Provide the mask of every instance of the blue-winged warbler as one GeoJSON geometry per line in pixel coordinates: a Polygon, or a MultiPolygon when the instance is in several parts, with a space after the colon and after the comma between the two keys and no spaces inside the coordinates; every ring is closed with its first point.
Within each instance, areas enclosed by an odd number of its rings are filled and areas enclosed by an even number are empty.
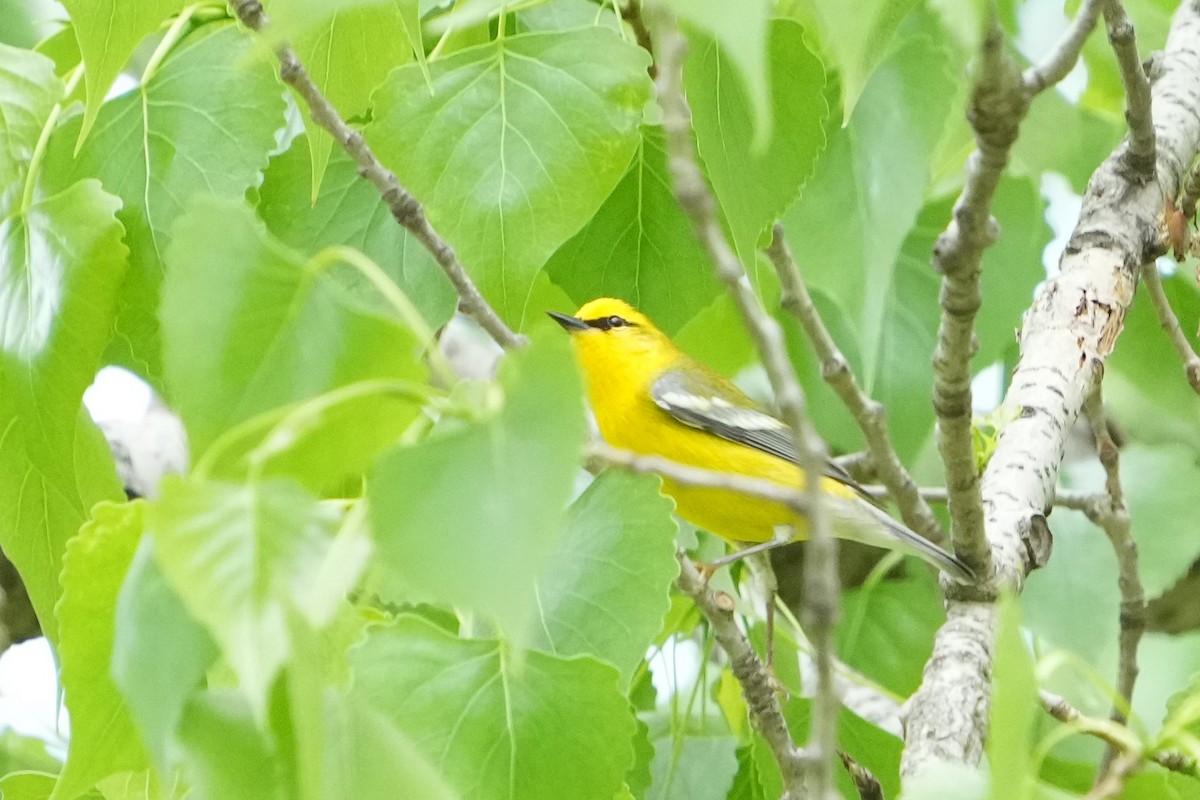
{"type": "MultiPolygon", "coordinates": [[[[789,487],[802,488],[805,482],[787,426],[755,403],[727,379],[684,353],[646,317],[622,300],[603,298],[586,303],[574,316],[549,312],[570,333],[600,432],[610,445],[639,453],[657,455],[682,464],[758,477],[789,487]]],[[[973,574],[961,561],[882,512],[844,470],[829,462],[821,479],[836,536],[918,556],[959,580],[970,581],[973,574]]],[[[663,490],[674,499],[680,517],[733,543],[761,543],[774,539],[776,526],[791,525],[797,539],[806,538],[807,522],[786,506],[728,490],[685,486],[664,478],[663,490]]]]}

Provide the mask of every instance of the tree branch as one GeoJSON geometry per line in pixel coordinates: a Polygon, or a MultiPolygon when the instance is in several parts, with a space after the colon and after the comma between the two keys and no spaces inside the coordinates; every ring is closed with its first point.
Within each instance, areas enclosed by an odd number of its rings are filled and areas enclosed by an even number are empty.
{"type": "Polygon", "coordinates": [[[774,225],[771,244],[766,251],[779,276],[782,288],[781,305],[797,318],[821,364],[821,374],[838,395],[854,417],[864,436],[878,476],[894,499],[906,524],[927,539],[939,543],[946,540],[945,532],[896,453],[889,434],[886,408],[863,392],[845,357],[837,346],[815,307],[808,289],[786,241],[782,225],[778,222],[774,225]]]}
{"type": "Polygon", "coordinates": [[[801,468],[807,476],[809,545],[805,563],[803,594],[804,623],[813,646],[818,679],[814,698],[811,734],[805,750],[809,766],[805,787],[789,786],[789,793],[821,800],[834,795],[833,766],[836,750],[837,700],[833,683],[833,627],[836,621],[839,598],[836,546],[820,496],[820,477],[824,469],[825,449],[807,417],[804,396],[788,356],[780,326],[764,309],[741,264],[727,240],[715,212],[715,202],[697,162],[691,126],[691,112],[684,92],[682,68],[686,42],[669,12],[655,6],[655,29],[660,69],[656,84],[666,136],[669,169],[676,199],[739,310],[768,375],[782,417],[791,430],[801,468]]]}
{"type": "Polygon", "coordinates": [[[1114,759],[1110,767],[1083,800],[1106,800],[1117,797],[1122,791],[1127,777],[1140,768],[1141,760],[1138,755],[1131,753],[1126,753],[1114,759]]]}
{"type": "Polygon", "coordinates": [[[998,225],[990,214],[991,203],[1029,101],[1018,70],[1006,52],[1003,32],[993,12],[983,40],[969,117],[975,133],[976,149],[968,159],[965,185],[955,205],[951,222],[933,246],[933,268],[943,276],[939,296],[942,312],[933,359],[934,373],[933,401],[938,420],[938,449],[945,467],[955,551],[982,577],[989,575],[991,555],[983,531],[982,499],[973,451],[972,426],[971,359],[975,350],[974,319],[981,303],[980,282],[982,253],[998,237],[998,225]]]}
{"type": "Polygon", "coordinates": [[[1076,729],[1079,733],[1095,737],[1105,742],[1108,746],[1124,755],[1134,754],[1143,759],[1151,761],[1169,770],[1200,778],[1200,772],[1195,759],[1179,751],[1158,749],[1144,750],[1138,737],[1122,724],[1109,719],[1102,719],[1084,715],[1061,696],[1042,690],[1039,694],[1039,702],[1043,709],[1055,719],[1076,729]]]}
{"type": "MultiPolygon", "coordinates": [[[[628,0],[627,4],[620,8],[621,19],[628,23],[633,31],[638,45],[653,57],[654,52],[652,39],[643,14],[643,0],[628,0]]],[[[656,61],[652,58],[651,63],[647,69],[649,77],[653,80],[657,78],[658,69],[656,61]]]]}
{"type": "Polygon", "coordinates": [[[795,746],[775,690],[774,681],[734,618],[732,601],[729,596],[713,591],[684,552],[676,551],[681,571],[676,583],[680,590],[692,599],[711,625],[716,640],[729,657],[732,672],[742,688],[751,722],[767,743],[780,769],[784,784],[789,790],[785,797],[795,800],[805,796],[802,789],[806,770],[806,760],[803,753],[795,746]]]}
{"type": "MultiPolygon", "coordinates": [[[[317,87],[291,47],[285,43],[278,46],[275,51],[281,65],[280,74],[282,80],[295,90],[309,108],[312,120],[331,134],[335,140],[353,159],[359,168],[359,173],[376,187],[392,215],[433,257],[458,293],[460,311],[472,317],[501,347],[512,348],[523,345],[525,338],[513,332],[499,317],[479,292],[452,248],[436,231],[426,217],[423,206],[376,157],[359,131],[351,128],[317,87]]],[[[228,0],[237,18],[249,29],[260,32],[270,24],[259,0],[228,0]]]]}
{"type": "Polygon", "coordinates": [[[939,428],[938,446],[946,471],[954,545],[958,554],[981,576],[989,573],[991,553],[983,528],[982,496],[973,454],[972,435],[971,359],[975,351],[974,318],[981,303],[980,288],[982,252],[994,242],[1000,230],[990,213],[991,203],[1033,96],[1065,77],[1074,65],[1105,0],[1087,0],[1059,44],[1042,63],[1020,74],[1006,51],[1003,31],[994,12],[990,15],[980,54],[969,116],[977,146],[968,161],[966,179],[948,227],[939,237],[933,251],[933,266],[943,277],[940,298],[942,313],[934,356],[934,402],[939,428]]]}
{"type": "MultiPolygon", "coordinates": [[[[1135,290],[1139,267],[1163,251],[1159,224],[1166,197],[1175,197],[1200,141],[1200,17],[1195,0],[1177,11],[1162,62],[1162,73],[1152,87],[1157,150],[1157,181],[1132,181],[1121,147],[1095,171],[1082,204],[1079,221],[1065,251],[1058,276],[1042,284],[1025,316],[1020,338],[1021,357],[1006,394],[1005,404],[1020,410],[1020,416],[1003,429],[982,481],[986,535],[991,551],[993,572],[979,591],[996,591],[1004,585],[1019,590],[1032,563],[1024,537],[1034,532],[1052,498],[1067,432],[1094,386],[1094,362],[1102,363],[1113,350],[1135,290]]],[[[984,594],[973,603],[964,586],[948,588],[947,622],[937,635],[921,688],[911,702],[902,772],[908,777],[936,759],[974,763],[982,756],[986,727],[995,610],[984,594]]],[[[952,495],[962,487],[950,485],[952,495]]]]}
{"type": "Polygon", "coordinates": [[[1151,111],[1151,95],[1149,81],[1142,66],[1138,53],[1134,28],[1120,0],[1105,0],[1104,11],[1108,37],[1117,61],[1126,95],[1126,109],[1125,116],[1129,130],[1128,145],[1125,156],[1132,173],[1143,180],[1152,180],[1154,176],[1156,156],[1156,143],[1151,111]]]}
{"type": "Polygon", "coordinates": [[[1161,326],[1183,363],[1185,376],[1189,384],[1197,394],[1200,394],[1200,358],[1189,343],[1178,319],[1174,312],[1166,295],[1156,264],[1151,260],[1142,266],[1141,271],[1143,282],[1159,320],[1161,326]]]}
{"type": "Polygon", "coordinates": [[[868,769],[857,762],[847,754],[843,752],[839,752],[842,763],[854,783],[860,800],[885,800],[882,787],[878,780],[868,769]]]}
{"type": "Polygon", "coordinates": [[[1061,39],[1056,46],[1041,62],[1026,69],[1022,76],[1022,82],[1030,95],[1034,95],[1064,80],[1077,63],[1087,38],[1094,29],[1106,0],[1087,0],[1079,10],[1061,39]]]}
{"type": "MultiPolygon", "coordinates": [[[[1099,459],[1106,472],[1106,492],[1103,504],[1095,504],[1084,510],[1090,520],[1104,530],[1115,551],[1119,570],[1118,584],[1120,589],[1118,691],[1127,706],[1131,702],[1138,673],[1137,651],[1146,623],[1146,604],[1144,591],[1138,573],[1137,545],[1131,535],[1131,521],[1124,500],[1119,471],[1119,451],[1108,431],[1099,381],[1096,389],[1085,403],[1083,410],[1090,424],[1099,459]]],[[[1101,782],[1111,767],[1117,754],[1116,748],[1110,744],[1101,762],[1097,783],[1101,782]]],[[[1113,708],[1112,720],[1123,724],[1127,718],[1119,704],[1113,708]]]]}
{"type": "Polygon", "coordinates": [[[614,448],[604,442],[593,442],[586,448],[584,456],[589,469],[598,469],[608,466],[613,466],[640,474],[653,474],[668,478],[682,486],[723,489],[790,506],[799,513],[807,513],[810,507],[806,494],[797,492],[774,482],[741,474],[709,470],[675,462],[659,456],[638,454],[631,451],[614,448]]]}

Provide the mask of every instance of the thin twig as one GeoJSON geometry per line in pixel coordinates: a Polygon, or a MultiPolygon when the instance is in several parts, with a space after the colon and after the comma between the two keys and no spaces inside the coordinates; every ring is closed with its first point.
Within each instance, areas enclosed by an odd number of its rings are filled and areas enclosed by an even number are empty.
{"type": "MultiPolygon", "coordinates": [[[[422,204],[400,184],[396,176],[379,162],[360,132],[351,128],[317,87],[291,47],[281,43],[275,51],[281,65],[280,74],[282,80],[294,89],[309,107],[312,120],[331,134],[335,140],[354,160],[359,168],[359,173],[376,187],[392,215],[435,259],[457,292],[461,311],[474,319],[497,343],[506,348],[518,347],[524,343],[524,337],[513,332],[500,318],[483,297],[458,259],[453,249],[434,229],[425,214],[422,204]]],[[[259,0],[229,0],[234,13],[247,28],[261,32],[269,23],[259,0]]]]}
{"type": "Polygon", "coordinates": [[[1149,262],[1142,266],[1142,279],[1162,328],[1166,333],[1172,345],[1183,362],[1185,375],[1189,384],[1197,394],[1200,394],[1200,358],[1189,343],[1186,335],[1166,296],[1159,272],[1155,263],[1149,262]]]}
{"type": "Polygon", "coordinates": [[[839,751],[839,755],[844,767],[854,783],[860,800],[886,800],[881,784],[871,771],[860,764],[847,754],[839,751]]]}
{"type": "Polygon", "coordinates": [[[1112,720],[1093,717],[1083,714],[1061,696],[1042,690],[1039,694],[1039,702],[1043,709],[1055,719],[1076,729],[1079,733],[1097,738],[1113,749],[1123,754],[1133,754],[1145,760],[1151,761],[1169,770],[1200,778],[1200,771],[1196,759],[1180,751],[1162,749],[1144,750],[1138,737],[1125,726],[1112,720]]]}
{"type": "Polygon", "coordinates": [[[1100,508],[1107,500],[1107,496],[1101,492],[1090,492],[1060,488],[1056,488],[1053,504],[1057,507],[1065,508],[1082,512],[1088,515],[1090,507],[1100,508]]]}
{"type": "Polygon", "coordinates": [[[934,403],[939,425],[938,447],[946,470],[954,546],[958,554],[981,576],[990,572],[991,553],[983,528],[982,494],[973,454],[972,433],[971,358],[975,350],[974,319],[981,302],[980,283],[982,253],[998,237],[998,227],[989,210],[1021,124],[1035,95],[1064,78],[1074,66],[1106,0],[1087,0],[1058,44],[1045,60],[1021,74],[1006,52],[1004,34],[994,10],[990,13],[980,53],[969,116],[977,147],[968,159],[966,179],[948,227],[938,238],[933,255],[934,268],[943,276],[940,297],[942,312],[934,358],[934,403]]]}
{"type": "MultiPolygon", "coordinates": [[[[746,701],[751,722],[767,743],[781,771],[785,787],[802,787],[806,767],[804,755],[795,745],[778,699],[773,678],[734,619],[732,601],[725,594],[713,591],[691,561],[682,551],[676,551],[681,573],[676,583],[680,590],[691,598],[709,622],[716,640],[729,657],[731,670],[741,687],[746,701]]],[[[791,795],[797,799],[803,796],[802,790],[791,795]]]]}
{"type": "Polygon", "coordinates": [[[1156,140],[1151,113],[1151,97],[1150,84],[1139,57],[1134,28],[1119,0],[1105,0],[1104,13],[1109,41],[1115,54],[1126,96],[1126,109],[1125,116],[1129,130],[1128,143],[1124,155],[1132,173],[1145,181],[1154,180],[1156,165],[1156,140]]]}
{"type": "Polygon", "coordinates": [[[809,503],[806,495],[774,482],[741,474],[716,471],[686,465],[653,455],[644,455],[612,447],[602,442],[592,442],[585,451],[585,459],[589,468],[616,467],[640,474],[653,474],[668,478],[681,486],[723,489],[790,506],[799,513],[808,513],[809,503]]]}
{"type": "MultiPolygon", "coordinates": [[[[652,57],[654,52],[652,39],[643,14],[643,5],[642,0],[631,0],[620,9],[620,17],[629,24],[633,31],[638,45],[647,51],[652,57]]],[[[653,59],[647,69],[649,76],[652,80],[656,79],[658,71],[656,63],[653,59]]]]}
{"type": "MultiPolygon", "coordinates": [[[[1131,521],[1125,504],[1119,469],[1119,451],[1109,432],[1101,394],[1101,382],[1097,380],[1094,392],[1084,404],[1083,411],[1089,422],[1100,461],[1106,472],[1106,501],[1104,509],[1094,509],[1103,513],[1089,514],[1089,518],[1104,530],[1112,545],[1117,558],[1119,571],[1118,584],[1120,590],[1118,691],[1126,706],[1131,703],[1138,672],[1137,651],[1145,626],[1146,604],[1144,590],[1138,574],[1137,544],[1131,535],[1131,521]]],[[[1110,745],[1106,750],[1100,766],[1098,784],[1112,767],[1117,750],[1110,745]]],[[[1114,707],[1111,719],[1123,724],[1127,717],[1119,705],[1114,707]]]]}
{"type": "Polygon", "coordinates": [[[1036,94],[1060,82],[1070,73],[1077,63],[1086,40],[1093,30],[1103,7],[1107,0],[1087,0],[1079,10],[1061,39],[1056,46],[1041,62],[1026,69],[1022,77],[1022,82],[1030,94],[1036,94]]]}
{"type": "Polygon", "coordinates": [[[655,84],[663,115],[672,184],[678,203],[691,222],[695,234],[707,252],[717,274],[736,303],[768,375],[782,417],[791,430],[800,466],[807,476],[809,544],[805,563],[802,601],[807,632],[813,645],[818,681],[813,703],[811,734],[806,749],[808,767],[805,786],[788,786],[788,793],[823,800],[834,793],[833,773],[838,706],[833,680],[833,628],[837,617],[839,594],[836,545],[820,500],[820,481],[825,459],[824,447],[808,420],[803,392],[789,359],[780,326],[764,309],[716,216],[716,204],[697,162],[689,108],[682,81],[682,63],[687,44],[670,13],[656,5],[654,24],[659,60],[659,74],[655,84]]]}
{"type": "Polygon", "coordinates": [[[1100,780],[1095,784],[1090,792],[1085,796],[1083,800],[1109,800],[1121,794],[1127,778],[1141,766],[1141,758],[1135,753],[1126,753],[1114,759],[1109,768],[1100,780]]]}
{"type": "Polygon", "coordinates": [[[782,289],[780,305],[792,313],[800,323],[821,365],[821,376],[838,395],[854,417],[865,438],[878,477],[888,489],[907,525],[925,538],[938,543],[945,542],[946,534],[897,454],[890,438],[886,408],[863,391],[843,354],[837,346],[814,305],[811,295],[786,241],[782,225],[777,222],[773,228],[772,240],[766,251],[779,276],[782,289]]]}
{"type": "Polygon", "coordinates": [[[950,224],[938,238],[933,251],[933,268],[943,276],[939,298],[942,311],[934,357],[933,403],[938,417],[938,447],[945,467],[954,546],[958,554],[982,577],[991,572],[991,553],[983,528],[982,497],[974,454],[972,432],[971,359],[976,347],[973,321],[981,303],[980,284],[982,252],[998,237],[998,226],[990,213],[991,203],[1029,101],[1018,70],[1006,52],[1003,30],[993,11],[981,48],[969,118],[975,133],[976,149],[968,159],[964,188],[956,202],[950,224]]]}

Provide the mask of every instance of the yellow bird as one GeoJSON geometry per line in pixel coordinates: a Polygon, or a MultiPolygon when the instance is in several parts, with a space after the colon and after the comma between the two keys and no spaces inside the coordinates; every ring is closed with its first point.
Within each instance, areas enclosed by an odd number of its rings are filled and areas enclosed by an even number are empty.
{"type": "MultiPolygon", "coordinates": [[[[656,455],[686,465],[756,477],[799,490],[805,485],[789,429],[724,377],[684,353],[644,315],[621,300],[601,297],[586,304],[573,316],[548,312],[570,334],[600,432],[610,445],[638,453],[656,455]]],[[[961,581],[974,580],[971,570],[955,557],[881,511],[845,471],[828,461],[820,482],[836,536],[915,555],[961,581]]],[[[663,490],[674,499],[680,517],[737,545],[770,542],[777,526],[791,525],[797,539],[807,538],[807,521],[786,506],[728,490],[685,486],[664,478],[663,490]]]]}

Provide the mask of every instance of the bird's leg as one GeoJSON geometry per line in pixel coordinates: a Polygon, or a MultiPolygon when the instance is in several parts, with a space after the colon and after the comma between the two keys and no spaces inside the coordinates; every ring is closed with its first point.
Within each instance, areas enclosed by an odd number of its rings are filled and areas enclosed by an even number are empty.
{"type": "Polygon", "coordinates": [[[737,550],[723,557],[709,561],[693,561],[694,566],[706,583],[720,568],[767,551],[782,544],[787,544],[790,540],[781,540],[777,538],[737,550]]]}
{"type": "Polygon", "coordinates": [[[730,554],[706,563],[705,567],[710,570],[710,574],[721,567],[752,556],[769,551],[774,548],[792,542],[791,536],[787,538],[777,537],[751,546],[736,550],[730,554]]]}

